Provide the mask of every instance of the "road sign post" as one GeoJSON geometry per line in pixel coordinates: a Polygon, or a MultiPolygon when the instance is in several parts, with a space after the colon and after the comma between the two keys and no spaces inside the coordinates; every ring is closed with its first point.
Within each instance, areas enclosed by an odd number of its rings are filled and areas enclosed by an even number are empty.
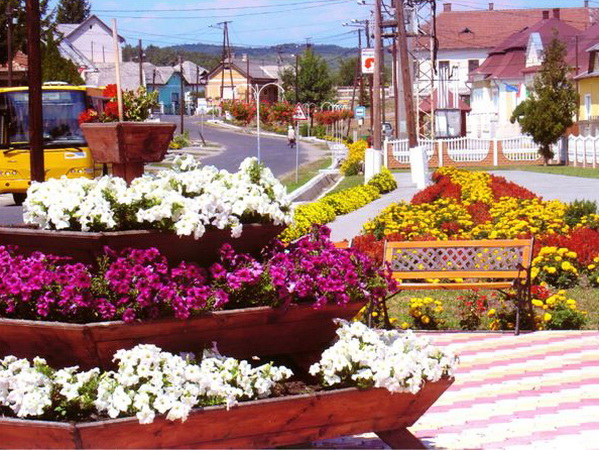
{"type": "Polygon", "coordinates": [[[295,146],[296,152],[296,173],[295,180],[298,184],[299,176],[299,146],[300,138],[299,140],[300,135],[299,131],[299,121],[304,120],[309,120],[303,109],[302,105],[299,103],[297,103],[294,109],[292,118],[296,121],[296,130],[295,134],[296,138],[295,146]]]}

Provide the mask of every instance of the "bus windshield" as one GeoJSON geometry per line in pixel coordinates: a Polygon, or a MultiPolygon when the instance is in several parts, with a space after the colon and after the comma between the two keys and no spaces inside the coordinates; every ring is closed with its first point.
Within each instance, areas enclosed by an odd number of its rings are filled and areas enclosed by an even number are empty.
{"type": "MultiPolygon", "coordinates": [[[[56,90],[42,90],[43,116],[43,138],[45,147],[58,147],[66,145],[86,145],[78,120],[79,114],[86,109],[85,91],[56,89],[56,90]]],[[[8,123],[8,143],[22,147],[29,144],[29,96],[27,91],[9,91],[0,94],[0,111],[8,123]]]]}

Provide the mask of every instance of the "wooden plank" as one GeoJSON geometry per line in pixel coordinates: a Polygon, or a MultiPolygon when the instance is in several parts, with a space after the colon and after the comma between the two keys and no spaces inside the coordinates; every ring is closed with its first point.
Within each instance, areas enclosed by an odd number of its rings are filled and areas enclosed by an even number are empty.
{"type": "Polygon", "coordinates": [[[492,248],[508,248],[531,247],[531,239],[502,239],[492,240],[486,239],[484,240],[458,240],[436,241],[390,241],[386,242],[387,247],[391,249],[396,248],[458,248],[462,247],[467,248],[483,248],[487,247],[492,248]]]}
{"type": "Polygon", "coordinates": [[[0,448],[26,448],[71,449],[76,448],[77,440],[75,434],[75,428],[72,424],[9,418],[4,418],[0,415],[0,448]]]}
{"type": "Polygon", "coordinates": [[[427,447],[415,436],[411,432],[405,428],[400,428],[400,429],[381,431],[377,431],[376,434],[389,446],[394,449],[426,449],[427,447]]]}
{"type": "Polygon", "coordinates": [[[392,273],[393,277],[397,279],[424,279],[435,278],[448,279],[461,278],[465,279],[478,278],[488,279],[489,278],[505,278],[510,279],[525,278],[525,271],[507,270],[503,271],[493,270],[482,272],[451,270],[434,270],[412,271],[398,271],[394,270],[392,273]]]}
{"type": "Polygon", "coordinates": [[[399,291],[406,290],[459,290],[482,289],[507,289],[513,286],[513,282],[487,282],[483,283],[401,283],[398,287],[399,291]]]}
{"type": "Polygon", "coordinates": [[[262,400],[242,403],[228,411],[221,407],[213,407],[193,411],[186,422],[169,422],[159,417],[153,424],[140,426],[135,419],[122,419],[77,425],[84,448],[113,447],[144,448],[225,447],[258,448],[304,442],[308,440],[321,439],[347,434],[404,428],[413,424],[451,384],[454,380],[442,380],[435,383],[428,383],[417,395],[405,394],[391,394],[383,389],[373,389],[362,391],[355,389],[345,389],[315,394],[262,400]]]}

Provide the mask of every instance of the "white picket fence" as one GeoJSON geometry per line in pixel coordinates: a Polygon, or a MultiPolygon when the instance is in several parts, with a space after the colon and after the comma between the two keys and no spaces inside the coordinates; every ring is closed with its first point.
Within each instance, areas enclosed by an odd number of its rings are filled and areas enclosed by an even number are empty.
{"type": "MultiPolygon", "coordinates": [[[[475,163],[484,161],[492,151],[494,167],[499,165],[499,151],[508,160],[514,162],[523,162],[534,161],[539,158],[538,147],[529,136],[518,136],[510,138],[496,139],[464,137],[447,139],[431,140],[419,140],[419,145],[425,147],[429,161],[435,153],[439,155],[439,166],[447,165],[448,161],[444,161],[442,149],[445,144],[447,150],[447,155],[454,163],[475,163]]],[[[390,150],[392,156],[402,164],[409,164],[410,160],[409,148],[407,139],[386,141],[385,149],[390,150]]],[[[556,145],[554,150],[556,154],[555,161],[559,160],[558,155],[561,149],[561,142],[556,145]]],[[[599,150],[599,142],[591,148],[599,150]]],[[[598,151],[594,151],[596,160],[598,151]]]]}
{"type": "Polygon", "coordinates": [[[568,160],[570,165],[596,168],[599,164],[599,136],[569,136],[567,143],[568,147],[568,160]]]}

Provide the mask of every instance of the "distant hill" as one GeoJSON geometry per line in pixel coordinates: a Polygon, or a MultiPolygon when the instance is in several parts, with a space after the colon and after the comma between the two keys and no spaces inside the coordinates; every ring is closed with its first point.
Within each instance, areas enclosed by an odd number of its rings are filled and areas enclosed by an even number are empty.
{"type": "MultiPolygon", "coordinates": [[[[176,54],[181,54],[185,58],[210,69],[219,62],[222,54],[222,46],[218,45],[197,43],[165,47],[149,46],[144,52],[146,61],[159,65],[170,65],[176,63],[176,54]]],[[[304,51],[305,47],[294,44],[283,44],[269,47],[231,47],[231,51],[238,57],[246,53],[250,59],[267,65],[284,64],[294,64],[295,58],[295,53],[304,51]]],[[[337,68],[341,59],[358,55],[358,48],[347,48],[334,45],[312,45],[314,52],[325,59],[334,72],[337,68]]],[[[126,45],[123,55],[124,60],[131,60],[137,56],[137,48],[126,45]]]]}

